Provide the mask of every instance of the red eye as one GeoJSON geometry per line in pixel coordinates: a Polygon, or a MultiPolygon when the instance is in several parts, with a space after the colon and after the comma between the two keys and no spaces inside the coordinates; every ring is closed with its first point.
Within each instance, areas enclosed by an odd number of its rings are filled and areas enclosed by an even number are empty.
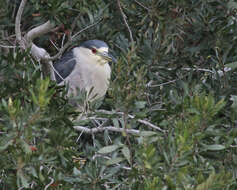
{"type": "Polygon", "coordinates": [[[97,51],[95,48],[92,48],[91,50],[94,55],[97,51]]]}

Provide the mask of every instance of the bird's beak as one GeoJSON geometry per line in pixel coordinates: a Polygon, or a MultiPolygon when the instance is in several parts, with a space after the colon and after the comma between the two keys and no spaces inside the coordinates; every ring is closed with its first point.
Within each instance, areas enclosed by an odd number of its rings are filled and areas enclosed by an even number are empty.
{"type": "Polygon", "coordinates": [[[100,55],[100,56],[109,62],[112,62],[116,63],[117,62],[116,58],[113,58],[115,57],[110,54],[111,53],[106,52],[102,52],[98,54],[100,55]]]}

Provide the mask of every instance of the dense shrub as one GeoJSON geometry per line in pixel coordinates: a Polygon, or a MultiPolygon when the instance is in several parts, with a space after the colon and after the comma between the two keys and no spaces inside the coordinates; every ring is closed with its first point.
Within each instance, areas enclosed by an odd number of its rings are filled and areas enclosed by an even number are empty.
{"type": "Polygon", "coordinates": [[[112,1],[104,0],[72,1],[58,0],[40,1],[32,0],[27,2],[22,17],[21,29],[23,33],[49,20],[54,23],[57,29],[34,41],[37,45],[47,50],[53,56],[59,51],[54,46],[61,47],[68,41],[70,32],[74,34],[91,25],[87,30],[81,32],[69,48],[89,39],[101,39],[109,44],[112,53],[119,61],[111,66],[113,71],[109,91],[100,106],[91,106],[90,111],[83,118],[69,103],[65,96],[67,88],[57,86],[43,71],[43,65],[34,60],[28,51],[22,51],[15,39],[15,19],[21,0],[2,0],[0,4],[0,99],[0,189],[6,190],[13,189],[125,189],[151,190],[180,189],[210,190],[237,189],[236,179],[237,155],[236,149],[237,93],[236,57],[237,51],[235,47],[237,33],[236,14],[237,2],[228,0],[139,0],[130,0],[112,1]],[[123,130],[120,132],[106,130],[92,134],[87,134],[77,130],[76,125],[89,128],[104,127],[112,127],[123,130]]]}

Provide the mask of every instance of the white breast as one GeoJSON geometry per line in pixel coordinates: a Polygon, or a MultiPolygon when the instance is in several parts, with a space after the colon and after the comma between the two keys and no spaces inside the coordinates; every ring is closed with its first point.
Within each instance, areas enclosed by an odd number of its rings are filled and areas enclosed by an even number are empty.
{"type": "Polygon", "coordinates": [[[103,60],[105,62],[101,63],[98,63],[99,59],[98,60],[96,56],[93,58],[89,55],[88,54],[88,50],[84,52],[84,48],[78,47],[79,48],[74,48],[74,54],[76,57],[76,59],[79,59],[79,64],[76,64],[76,65],[73,72],[68,76],[64,82],[68,83],[69,87],[69,95],[73,95],[75,96],[77,94],[78,90],[77,88],[81,89],[85,89],[87,93],[91,92],[91,93],[88,98],[89,101],[92,101],[105,95],[109,85],[110,76],[111,74],[111,70],[109,64],[103,60]],[[91,61],[88,64],[88,56],[89,56],[91,61]],[[93,87],[92,91],[91,90],[93,87]]]}
{"type": "Polygon", "coordinates": [[[94,67],[91,67],[87,65],[80,65],[79,68],[81,70],[82,82],[83,80],[82,85],[81,87],[83,88],[89,93],[93,87],[93,89],[92,92],[89,97],[89,100],[96,99],[104,96],[108,88],[109,84],[111,69],[110,71],[110,67],[107,62],[106,64],[100,65],[94,65],[94,67]],[[96,96],[95,97],[95,98],[92,97],[96,96]]]}

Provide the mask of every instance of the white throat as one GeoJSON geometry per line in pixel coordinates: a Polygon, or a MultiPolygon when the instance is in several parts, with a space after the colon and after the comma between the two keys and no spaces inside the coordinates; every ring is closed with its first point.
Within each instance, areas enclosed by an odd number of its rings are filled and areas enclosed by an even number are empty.
{"type": "MultiPolygon", "coordinates": [[[[78,47],[73,50],[74,54],[79,61],[77,65],[79,73],[81,77],[81,81],[80,88],[85,90],[89,93],[92,88],[93,88],[93,90],[89,97],[90,102],[91,101],[93,100],[104,96],[108,88],[111,72],[111,70],[107,60],[103,59],[99,56],[98,55],[94,55],[86,48],[82,47],[78,47]]],[[[108,52],[108,47],[107,50],[108,52]]]]}

